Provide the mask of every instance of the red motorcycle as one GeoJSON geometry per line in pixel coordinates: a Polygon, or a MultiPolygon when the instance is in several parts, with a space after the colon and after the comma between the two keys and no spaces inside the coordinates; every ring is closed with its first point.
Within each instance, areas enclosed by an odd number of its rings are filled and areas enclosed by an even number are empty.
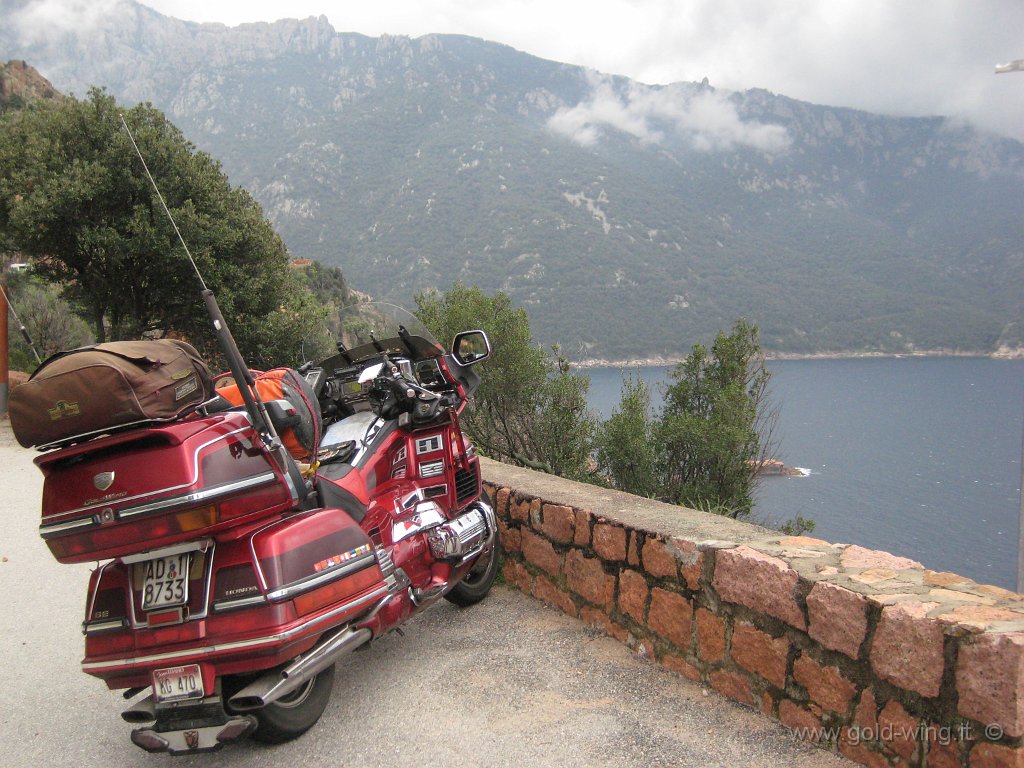
{"type": "MultiPolygon", "coordinates": [[[[249,733],[264,742],[287,742],[314,726],[328,703],[338,657],[393,629],[441,597],[464,607],[484,598],[498,569],[499,545],[494,511],[482,494],[478,458],[459,427],[459,413],[480,380],[471,366],[489,357],[490,345],[482,330],[460,333],[448,354],[413,315],[390,305],[364,304],[344,314],[338,353],[319,364],[257,376],[243,367],[232,341],[225,346],[235,384],[202,394],[208,385],[199,362],[177,373],[156,353],[142,354],[141,369],[166,371],[170,384],[156,392],[167,400],[199,399],[168,418],[147,417],[142,385],[128,387],[139,413],[53,440],[35,461],[45,476],[40,532],[55,557],[62,563],[102,562],[91,574],[85,614],[83,670],[135,701],[122,715],[134,728],[131,741],[150,752],[188,753],[214,750],[249,733]]],[[[89,417],[86,400],[109,399],[116,385],[78,384],[72,373],[53,378],[45,408],[54,425],[89,417]]],[[[23,444],[41,441],[17,432],[31,403],[11,399],[12,425],[23,444]]],[[[216,329],[230,339],[211,293],[205,292],[216,329]]],[[[130,357],[138,348],[105,346],[130,357]]],[[[36,373],[42,385],[54,362],[36,373]]],[[[73,353],[61,359],[75,371],[73,353]]]]}

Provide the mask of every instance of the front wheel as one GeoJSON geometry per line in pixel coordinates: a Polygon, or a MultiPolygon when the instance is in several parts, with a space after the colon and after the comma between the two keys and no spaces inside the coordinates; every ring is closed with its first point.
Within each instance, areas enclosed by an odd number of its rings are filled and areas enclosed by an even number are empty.
{"type": "Polygon", "coordinates": [[[253,712],[258,724],[253,738],[264,743],[279,744],[295,739],[307,731],[318,721],[325,710],[330,698],[334,682],[335,668],[333,664],[291,693],[275,702],[253,712]]]}
{"type": "Polygon", "coordinates": [[[499,538],[496,531],[490,553],[485,553],[469,572],[450,590],[444,595],[445,599],[456,605],[464,607],[472,605],[482,600],[489,592],[495,580],[499,568],[500,552],[499,538]]]}

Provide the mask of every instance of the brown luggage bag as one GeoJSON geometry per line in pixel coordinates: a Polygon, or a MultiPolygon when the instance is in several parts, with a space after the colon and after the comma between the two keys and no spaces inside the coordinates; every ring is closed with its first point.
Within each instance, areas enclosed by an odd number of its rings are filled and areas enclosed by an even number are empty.
{"type": "Polygon", "coordinates": [[[213,387],[209,370],[195,349],[185,342],[169,339],[158,340],[109,342],[58,354],[45,361],[27,382],[11,390],[8,404],[12,431],[23,447],[65,444],[141,423],[169,421],[187,413],[212,396],[213,387]]]}

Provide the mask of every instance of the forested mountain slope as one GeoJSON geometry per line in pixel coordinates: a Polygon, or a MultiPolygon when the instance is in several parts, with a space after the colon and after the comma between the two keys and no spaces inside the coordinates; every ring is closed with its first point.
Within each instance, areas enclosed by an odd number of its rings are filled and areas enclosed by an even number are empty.
{"type": "Polygon", "coordinates": [[[127,0],[108,4],[85,25],[41,26],[30,2],[3,0],[0,58],[26,58],[62,91],[82,96],[91,84],[104,85],[122,101],[151,100],[258,199],[293,253],[342,267],[352,287],[406,304],[416,291],[460,281],[506,291],[529,310],[536,336],[579,358],[676,357],[742,316],[759,323],[766,348],[786,352],[943,349],[988,351],[1020,343],[1024,276],[1024,146],[937,118],[894,118],[804,103],[763,91],[723,92],[704,82],[652,87],[541,59],[491,42],[455,36],[371,38],[338,32],[323,18],[229,27],[172,20],[127,0]]]}

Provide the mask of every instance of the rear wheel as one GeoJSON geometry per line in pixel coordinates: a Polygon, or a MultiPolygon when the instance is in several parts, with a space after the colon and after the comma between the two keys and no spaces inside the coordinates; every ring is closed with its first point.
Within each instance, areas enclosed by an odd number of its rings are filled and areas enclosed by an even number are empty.
{"type": "Polygon", "coordinates": [[[483,554],[470,572],[465,575],[462,580],[444,595],[445,599],[454,604],[465,607],[481,601],[489,592],[498,573],[500,557],[500,547],[497,532],[495,532],[493,544],[489,553],[483,554]]]}
{"type": "Polygon", "coordinates": [[[325,710],[330,698],[334,680],[335,668],[333,665],[319,673],[296,690],[274,703],[254,711],[258,726],[252,737],[260,742],[275,744],[286,742],[296,738],[312,727],[319,719],[325,710]]]}

